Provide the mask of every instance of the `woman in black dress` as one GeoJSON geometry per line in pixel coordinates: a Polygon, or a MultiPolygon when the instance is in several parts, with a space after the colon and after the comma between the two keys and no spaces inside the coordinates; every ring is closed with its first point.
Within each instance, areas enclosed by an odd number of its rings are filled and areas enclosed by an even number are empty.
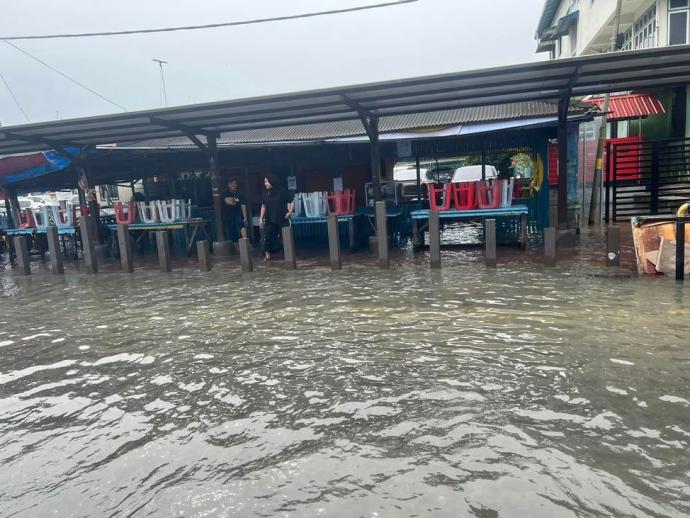
{"type": "Polygon", "coordinates": [[[282,245],[280,239],[282,227],[287,225],[290,218],[294,210],[294,197],[289,191],[279,188],[274,178],[267,175],[264,179],[264,185],[265,189],[261,198],[260,223],[264,233],[264,252],[266,260],[271,260],[272,254],[280,250],[282,245]]]}

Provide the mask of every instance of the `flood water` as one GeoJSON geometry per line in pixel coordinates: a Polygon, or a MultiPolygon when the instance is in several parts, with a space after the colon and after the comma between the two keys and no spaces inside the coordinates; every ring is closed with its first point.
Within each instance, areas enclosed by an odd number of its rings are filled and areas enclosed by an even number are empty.
{"type": "Polygon", "coordinates": [[[690,309],[685,289],[670,279],[628,278],[574,261],[546,271],[528,261],[510,261],[487,271],[477,250],[444,252],[444,270],[431,273],[425,261],[396,260],[392,271],[348,265],[341,273],[315,267],[295,272],[273,269],[242,275],[235,266],[220,266],[208,275],[186,269],[167,274],[141,269],[133,275],[68,273],[62,281],[42,272],[25,279],[0,272],[0,516],[449,516],[504,517],[635,516],[678,517],[690,515],[690,309]]]}

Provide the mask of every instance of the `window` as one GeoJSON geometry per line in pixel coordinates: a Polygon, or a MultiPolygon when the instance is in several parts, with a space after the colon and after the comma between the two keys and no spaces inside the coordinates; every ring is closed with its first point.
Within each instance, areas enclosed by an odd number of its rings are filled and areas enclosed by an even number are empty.
{"type": "Polygon", "coordinates": [[[624,33],[623,38],[622,50],[627,50],[647,48],[651,48],[656,46],[656,34],[657,30],[656,17],[656,2],[637,19],[631,27],[624,33]]]}
{"type": "Polygon", "coordinates": [[[687,44],[689,40],[688,36],[690,32],[690,9],[689,0],[669,0],[669,45],[687,44]]]}

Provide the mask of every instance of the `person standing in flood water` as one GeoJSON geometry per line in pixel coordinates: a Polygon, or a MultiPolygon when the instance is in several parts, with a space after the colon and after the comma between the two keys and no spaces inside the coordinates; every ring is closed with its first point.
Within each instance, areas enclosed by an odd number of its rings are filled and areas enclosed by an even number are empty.
{"type": "Polygon", "coordinates": [[[280,188],[275,180],[271,175],[264,178],[264,191],[261,198],[260,221],[261,228],[264,234],[264,245],[263,250],[266,261],[271,260],[273,254],[281,249],[282,245],[280,239],[282,228],[288,224],[294,210],[294,197],[288,190],[280,188]]]}

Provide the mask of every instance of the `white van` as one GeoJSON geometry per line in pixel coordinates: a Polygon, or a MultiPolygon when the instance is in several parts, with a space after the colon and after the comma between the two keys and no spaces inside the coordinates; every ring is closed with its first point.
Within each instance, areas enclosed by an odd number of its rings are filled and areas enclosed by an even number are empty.
{"type": "MultiPolygon", "coordinates": [[[[455,183],[481,181],[482,179],[482,165],[472,165],[460,167],[455,170],[451,181],[455,183]]],[[[498,176],[498,170],[492,165],[484,165],[485,173],[485,179],[488,180],[496,179],[498,176]]]]}

